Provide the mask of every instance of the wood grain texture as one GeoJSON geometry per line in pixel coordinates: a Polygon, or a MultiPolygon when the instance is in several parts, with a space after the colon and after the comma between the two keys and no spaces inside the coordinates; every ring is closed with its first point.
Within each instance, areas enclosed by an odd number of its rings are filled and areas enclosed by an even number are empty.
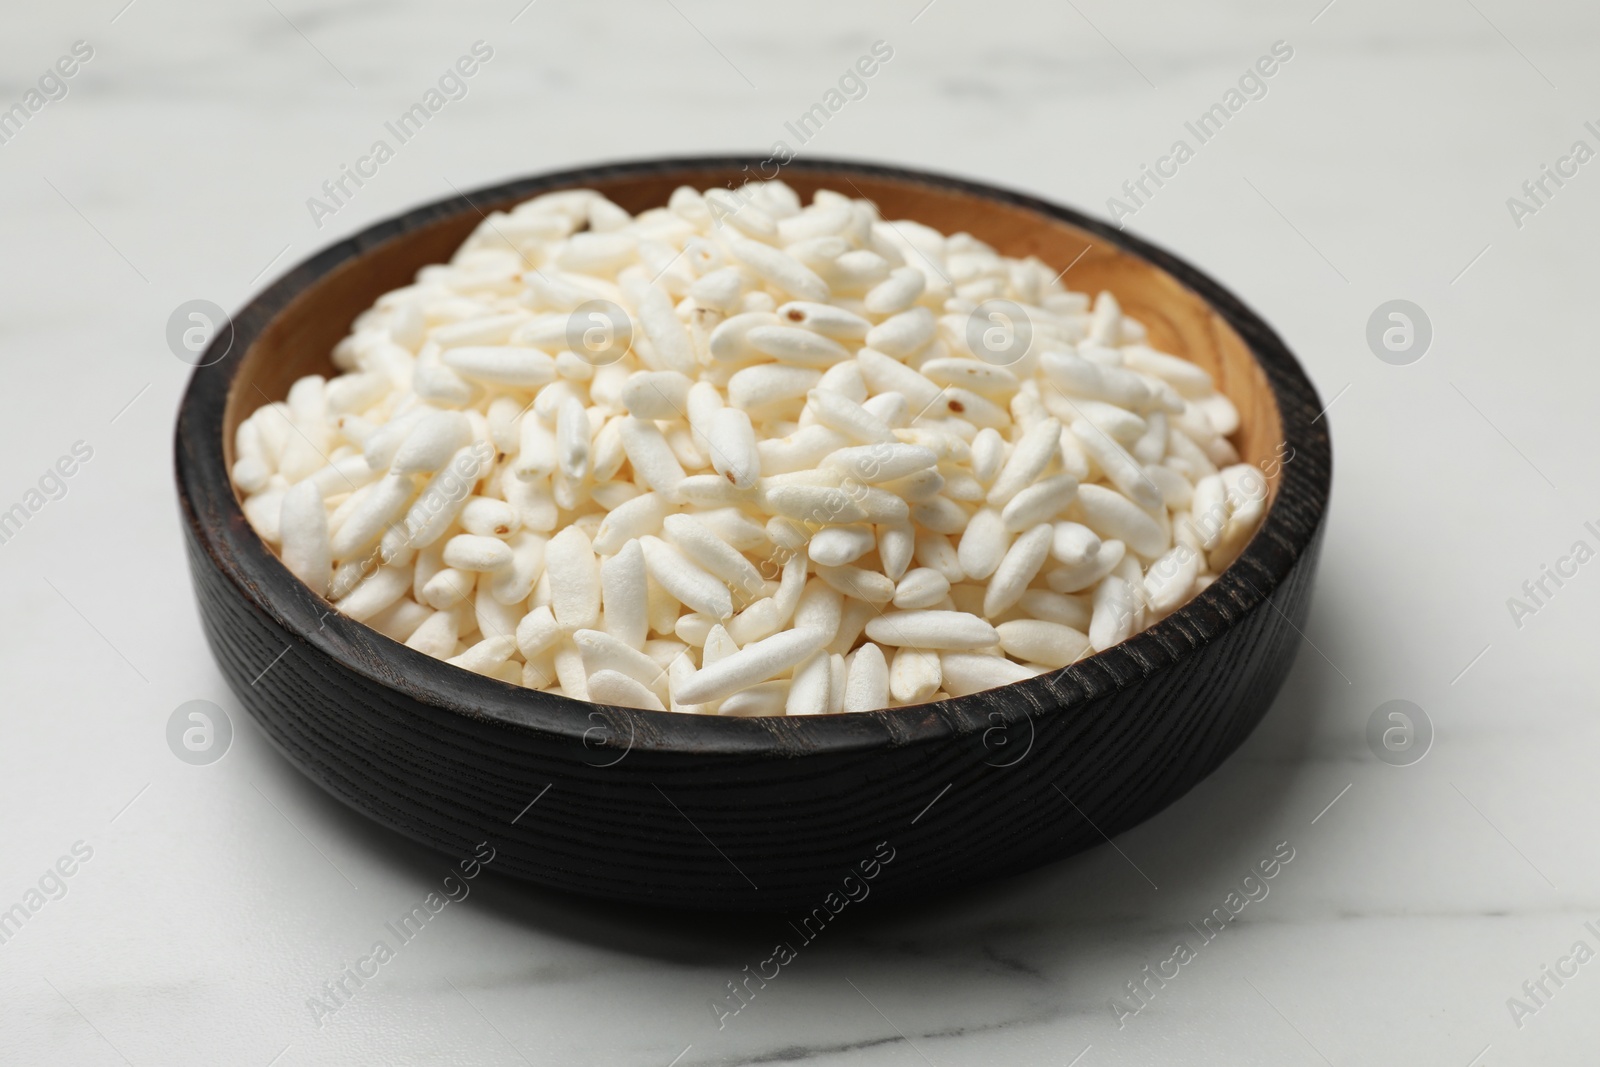
{"type": "Polygon", "coordinates": [[[277,747],[314,782],[382,824],[454,856],[487,838],[499,849],[494,869],[582,895],[690,909],[792,911],[817,907],[883,841],[896,851],[873,884],[876,895],[938,892],[1035,866],[1100,843],[1180,798],[1240,744],[1267,709],[1299,649],[1331,482],[1331,447],[1317,394],[1279,337],[1226,290],[1174,256],[1062,207],[968,182],[870,165],[820,160],[791,162],[781,176],[804,196],[820,186],[874,198],[889,218],[913,218],[949,232],[965,229],[1010,255],[1035,254],[1063,268],[1073,289],[1112,288],[1158,343],[1210,368],[1245,418],[1240,452],[1255,463],[1285,451],[1264,525],[1238,560],[1198,598],[1131,640],[1056,673],[971,697],[874,713],[794,719],[716,719],[587,704],[478,677],[411,650],[339,615],[291,576],[248,526],[227,476],[233,426],[303,374],[329,370],[328,353],[358,312],[427,263],[444,260],[487,212],[555,188],[594,186],[631,211],[662,203],[675,185],[726,185],[760,164],[744,158],[644,161],[530,178],[425,206],[337,244],[291,270],[238,314],[233,354],[195,372],[179,415],[176,445],[177,475],[193,582],[209,644],[228,682],[277,747]]]}

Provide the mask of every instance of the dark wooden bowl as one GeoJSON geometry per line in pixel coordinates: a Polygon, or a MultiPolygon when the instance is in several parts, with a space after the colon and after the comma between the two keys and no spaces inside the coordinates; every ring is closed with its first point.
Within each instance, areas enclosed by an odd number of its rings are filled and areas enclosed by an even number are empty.
{"type": "Polygon", "coordinates": [[[1178,258],[1067,208],[958,179],[858,163],[804,159],[784,166],[781,177],[806,198],[820,186],[873,198],[889,218],[914,218],[949,233],[964,229],[1014,257],[1031,253],[1064,269],[1074,290],[1112,289],[1159,346],[1204,365],[1241,411],[1240,454],[1269,470],[1272,498],[1262,527],[1238,560],[1196,599],[1134,638],[1059,672],[966,698],[879,712],[789,719],[688,716],[590,704],[482,678],[407,648],[337,613],[290,574],[247,523],[228,477],[235,426],[305,373],[330,373],[329,350],[379,294],[410,282],[420,266],[445,260],[487,212],[552,189],[592,186],[632,211],[663,203],[676,185],[723,186],[758,173],[758,159],[714,158],[623,163],[524,179],[423,206],[338,243],[295,267],[239,312],[230,354],[195,371],[177,420],[176,469],[193,582],[211,650],[234,691],[285,756],[316,783],[379,823],[458,858],[486,839],[498,850],[492,869],[587,896],[686,908],[755,911],[829,908],[868,875],[876,897],[949,889],[1065,857],[1139,823],[1183,795],[1235,749],[1261,718],[1291,667],[1308,604],[1331,478],[1331,446],[1315,389],[1276,333],[1224,288],[1178,258]]]}

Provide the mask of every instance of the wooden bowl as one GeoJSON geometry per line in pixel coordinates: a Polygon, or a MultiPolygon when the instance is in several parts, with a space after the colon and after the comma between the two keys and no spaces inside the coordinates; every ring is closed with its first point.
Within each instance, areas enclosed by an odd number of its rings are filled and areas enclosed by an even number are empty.
{"type": "Polygon", "coordinates": [[[831,908],[868,881],[875,897],[940,891],[1032,867],[1101,843],[1180,798],[1240,744],[1271,704],[1299,647],[1330,485],[1331,446],[1315,389],[1277,335],[1223,287],[1169,253],[1061,206],[962,180],[861,163],[795,160],[780,175],[805,198],[822,186],[874,199],[888,219],[911,218],[947,232],[968,231],[1010,256],[1038,255],[1082,292],[1110,288],[1160,347],[1203,365],[1241,411],[1240,454],[1268,474],[1272,496],[1262,527],[1237,561],[1198,597],[1143,633],[1059,672],[964,698],[879,712],[788,719],[692,716],[589,704],[480,677],[412,650],[342,616],[292,576],[248,525],[227,475],[237,422],[307,373],[331,373],[330,349],[380,293],[411,282],[419,267],[446,260],[486,213],[553,189],[592,186],[632,212],[663,204],[676,185],[726,186],[761,172],[759,159],[713,158],[626,163],[528,178],[423,206],[331,246],[288,272],[237,314],[230,353],[195,371],[178,416],[176,469],[193,581],[211,650],[234,691],[283,754],[313,781],[373,820],[457,858],[487,839],[497,851],[492,869],[586,896],[685,908],[761,911],[831,908]]]}

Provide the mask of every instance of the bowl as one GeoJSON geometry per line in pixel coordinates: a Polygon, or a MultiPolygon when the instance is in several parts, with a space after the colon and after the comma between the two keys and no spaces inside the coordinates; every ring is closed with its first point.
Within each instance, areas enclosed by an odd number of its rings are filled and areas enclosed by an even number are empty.
{"type": "Polygon", "coordinates": [[[1033,254],[1064,270],[1073,290],[1111,289],[1159,347],[1203,365],[1240,410],[1239,453],[1266,474],[1271,497],[1260,529],[1234,563],[1194,600],[1131,639],[1055,673],[958,699],[869,713],[793,718],[719,718],[596,705],[484,678],[412,650],[340,614],[291,575],[248,524],[228,476],[237,423],[307,373],[332,373],[329,353],[359,312],[427,264],[445,261],[486,214],[552,189],[592,186],[632,212],[664,203],[674,187],[734,185],[762,172],[759,157],[635,161],[521,179],[419,207],[337,243],[293,268],[242,309],[193,374],[176,423],[176,473],[193,584],[210,649],[233,691],[281,753],[311,780],[375,822],[458,859],[489,841],[496,871],[588,897],[697,910],[830,912],[865,891],[881,899],[942,891],[1034,867],[1102,843],[1173,803],[1221,763],[1252,731],[1283,682],[1301,642],[1331,480],[1331,446],[1317,393],[1278,335],[1223,287],[1177,257],[1079,213],[1034,198],[955,178],[857,162],[794,160],[780,174],[804,199],[821,186],[875,199],[887,219],[911,218],[950,233],[964,229],[1012,257],[1033,254]]]}

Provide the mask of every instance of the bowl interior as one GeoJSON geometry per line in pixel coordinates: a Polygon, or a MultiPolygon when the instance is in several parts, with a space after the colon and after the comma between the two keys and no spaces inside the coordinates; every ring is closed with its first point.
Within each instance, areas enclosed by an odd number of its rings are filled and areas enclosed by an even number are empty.
{"type": "MultiPolygon", "coordinates": [[[[1069,288],[1090,293],[1112,290],[1126,312],[1146,326],[1151,346],[1189,359],[1208,371],[1239,411],[1242,426],[1233,439],[1243,460],[1270,472],[1269,493],[1278,493],[1279,465],[1269,462],[1284,436],[1280,412],[1268,379],[1246,343],[1226,320],[1201,297],[1164,270],[1093,233],[1026,207],[961,188],[851,170],[812,166],[786,168],[781,177],[807,202],[816,189],[825,188],[874,200],[887,220],[912,219],[951,235],[965,230],[1009,257],[1035,256],[1058,271],[1069,288]]],[[[298,295],[265,326],[240,359],[223,414],[224,453],[231,468],[235,433],[239,422],[268,401],[284,399],[292,382],[307,374],[335,374],[330,355],[355,318],[385,292],[411,283],[420,267],[446,261],[488,212],[512,207],[527,196],[515,195],[496,200],[473,197],[473,206],[446,212],[384,240],[341,262],[298,295]]],[[[643,173],[627,172],[583,182],[634,213],[665,204],[674,187],[686,184],[699,189],[740,184],[748,175],[737,167],[686,164],[643,173]]]]}

